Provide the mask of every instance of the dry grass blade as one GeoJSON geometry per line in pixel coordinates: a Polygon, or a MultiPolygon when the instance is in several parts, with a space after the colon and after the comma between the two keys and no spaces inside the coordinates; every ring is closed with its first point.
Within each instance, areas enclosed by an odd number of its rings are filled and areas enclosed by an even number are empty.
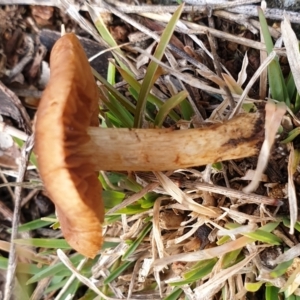
{"type": "MultiPolygon", "coordinates": [[[[10,249],[9,253],[10,253],[9,257],[7,273],[4,294],[4,300],[11,300],[14,289],[15,274],[17,265],[17,260],[16,245],[14,241],[17,237],[17,233],[19,224],[21,207],[21,200],[22,186],[17,186],[15,189],[15,203],[12,228],[10,249]]],[[[19,171],[17,179],[17,182],[23,182],[25,175],[27,166],[32,148],[33,144],[33,139],[29,138],[24,145],[22,149],[21,162],[19,167],[19,171]]]]}
{"type": "Polygon", "coordinates": [[[219,217],[220,213],[219,209],[215,208],[209,208],[199,204],[193,201],[193,199],[186,194],[170,179],[167,176],[160,172],[154,172],[155,175],[161,184],[164,189],[177,201],[184,206],[190,210],[198,213],[205,216],[214,218],[219,217]]]}
{"type": "Polygon", "coordinates": [[[273,50],[268,56],[267,58],[260,66],[256,71],[252,77],[249,81],[242,94],[236,106],[232,112],[229,118],[231,118],[237,114],[240,110],[245,99],[251,88],[262,72],[273,60],[275,58],[276,54],[273,50]]]}
{"type": "Polygon", "coordinates": [[[287,56],[291,70],[298,92],[300,92],[300,70],[299,63],[300,59],[299,48],[299,42],[294,31],[291,26],[290,22],[287,17],[288,16],[284,16],[284,19],[281,24],[282,35],[283,39],[286,49],[287,56]]]}
{"type": "Polygon", "coordinates": [[[290,144],[290,152],[288,164],[288,194],[290,213],[290,234],[294,234],[294,227],[297,221],[298,217],[298,208],[296,191],[294,181],[294,173],[295,173],[300,160],[299,150],[294,150],[294,148],[293,144],[290,144]]]}
{"type": "Polygon", "coordinates": [[[241,269],[249,263],[257,254],[257,252],[255,252],[246,257],[245,259],[229,268],[222,270],[214,275],[212,278],[194,290],[196,295],[199,294],[196,297],[197,300],[201,300],[212,297],[218,292],[228,279],[237,274],[241,271],[241,269]]]}
{"type": "Polygon", "coordinates": [[[247,51],[244,56],[244,57],[241,70],[238,75],[237,85],[238,83],[239,87],[240,85],[241,87],[247,78],[247,69],[249,61],[247,53],[247,51]]]}
{"type": "Polygon", "coordinates": [[[299,256],[300,256],[300,244],[297,244],[282,254],[277,257],[274,261],[274,264],[279,264],[293,259],[299,256]]]}
{"type": "Polygon", "coordinates": [[[159,215],[161,202],[163,198],[162,197],[158,197],[160,198],[156,199],[153,209],[153,239],[154,243],[152,243],[156,246],[157,250],[158,254],[159,258],[163,258],[164,254],[164,246],[161,235],[159,223],[159,215]]]}
{"type": "Polygon", "coordinates": [[[80,274],[76,268],[74,267],[69,259],[62,250],[58,249],[57,252],[57,254],[60,259],[64,264],[77,278],[79,280],[86,285],[92,290],[99,296],[107,300],[117,300],[116,298],[112,298],[105,295],[99,290],[93,282],[84,276],[80,274]]]}
{"type": "Polygon", "coordinates": [[[155,267],[159,268],[163,267],[168,264],[170,264],[176,261],[190,262],[194,262],[221,256],[232,251],[242,248],[251,242],[253,242],[253,239],[246,237],[241,237],[237,239],[229,242],[222,245],[207,249],[197,251],[189,253],[185,253],[174,255],[157,260],[153,263],[155,267]]]}
{"type": "Polygon", "coordinates": [[[266,112],[265,127],[265,139],[260,153],[258,159],[257,168],[253,179],[249,185],[242,190],[246,193],[249,193],[253,191],[257,188],[260,179],[264,170],[267,165],[272,145],[273,145],[277,131],[280,125],[282,118],[286,111],[286,107],[284,103],[280,103],[276,104],[270,101],[268,101],[265,108],[266,112]]]}

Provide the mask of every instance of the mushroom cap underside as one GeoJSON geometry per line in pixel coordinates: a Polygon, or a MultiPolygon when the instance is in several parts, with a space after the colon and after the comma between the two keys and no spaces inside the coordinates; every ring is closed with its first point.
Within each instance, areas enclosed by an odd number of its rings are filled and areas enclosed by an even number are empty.
{"type": "Polygon", "coordinates": [[[104,210],[101,196],[102,188],[93,164],[87,155],[83,155],[78,152],[78,146],[87,143],[90,139],[86,129],[90,126],[98,126],[98,89],[91,71],[87,58],[79,41],[75,34],[66,34],[57,41],[52,50],[50,58],[50,67],[51,73],[49,82],[43,94],[36,117],[35,130],[35,146],[40,174],[51,200],[55,203],[63,234],[67,241],[75,250],[88,257],[94,257],[103,243],[101,224],[104,218],[104,210]]]}

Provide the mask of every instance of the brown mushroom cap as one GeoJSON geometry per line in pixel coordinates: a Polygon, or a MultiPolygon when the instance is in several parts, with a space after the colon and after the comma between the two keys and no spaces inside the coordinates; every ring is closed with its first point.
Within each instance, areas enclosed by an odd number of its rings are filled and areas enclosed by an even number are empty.
{"type": "Polygon", "coordinates": [[[36,117],[35,132],[35,150],[38,157],[39,172],[51,199],[55,204],[63,235],[69,244],[80,253],[88,257],[95,257],[103,242],[101,224],[104,218],[104,209],[101,194],[102,188],[95,171],[95,167],[88,156],[78,153],[78,146],[89,142],[90,138],[86,131],[89,126],[98,126],[98,90],[85,53],[75,34],[66,34],[57,41],[52,50],[50,60],[51,75],[50,80],[43,94],[36,117]]]}

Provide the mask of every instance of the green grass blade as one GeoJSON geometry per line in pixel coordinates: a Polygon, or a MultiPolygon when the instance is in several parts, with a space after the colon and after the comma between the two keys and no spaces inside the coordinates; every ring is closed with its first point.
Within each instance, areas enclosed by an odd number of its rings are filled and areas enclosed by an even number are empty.
{"type": "Polygon", "coordinates": [[[144,228],[141,232],[137,239],[133,242],[127,250],[122,257],[122,260],[125,261],[126,261],[131,254],[134,253],[134,252],[143,240],[145,236],[149,233],[152,228],[152,222],[149,222],[144,228]]]}
{"type": "Polygon", "coordinates": [[[239,249],[232,251],[225,254],[222,260],[222,268],[227,268],[233,265],[236,261],[242,250],[243,249],[239,249]]]}
{"type": "MultiPolygon", "coordinates": [[[[18,262],[17,267],[17,269],[16,269],[18,273],[23,274],[33,275],[37,274],[43,270],[47,268],[47,266],[44,266],[40,267],[36,264],[28,263],[24,263],[18,262]]],[[[0,269],[3,270],[7,270],[8,266],[8,259],[4,257],[0,256],[0,269]]]]}
{"type": "Polygon", "coordinates": [[[259,281],[261,282],[246,282],[245,285],[245,289],[249,292],[250,292],[254,293],[258,291],[264,283],[265,282],[259,281]]]}
{"type": "Polygon", "coordinates": [[[281,222],[270,222],[265,225],[259,228],[259,229],[267,232],[271,232],[277,228],[280,223],[281,222]]]}
{"type": "Polygon", "coordinates": [[[300,96],[298,92],[297,91],[296,96],[294,110],[295,113],[298,113],[300,109],[300,96]]]}
{"type": "Polygon", "coordinates": [[[62,276],[55,276],[55,280],[57,280],[57,281],[52,280],[51,284],[48,287],[45,291],[45,294],[47,294],[54,291],[57,291],[64,287],[67,282],[69,279],[70,278],[65,278],[62,276]],[[52,282],[54,281],[54,283],[52,282]]]}
{"type": "Polygon", "coordinates": [[[243,233],[244,236],[254,239],[261,242],[273,245],[280,245],[282,242],[282,240],[275,235],[271,233],[259,229],[255,231],[250,233],[243,233]]]}
{"type": "Polygon", "coordinates": [[[192,106],[189,101],[185,100],[183,100],[180,104],[180,109],[182,116],[184,120],[190,121],[195,114],[194,110],[193,110],[192,106]]]}
{"type": "MultiPolygon", "coordinates": [[[[290,227],[290,218],[286,217],[283,217],[283,220],[282,218],[284,226],[288,227],[289,229],[290,227]]],[[[296,225],[295,223],[294,227],[298,232],[300,232],[300,222],[296,222],[296,225]]]]}
{"type": "Polygon", "coordinates": [[[196,281],[201,279],[210,273],[212,273],[211,272],[217,261],[216,257],[215,259],[211,259],[203,261],[201,265],[196,268],[194,268],[190,271],[187,272],[183,275],[186,279],[174,282],[170,282],[169,285],[172,286],[181,286],[187,284],[192,283],[196,281]]]}
{"type": "MultiPolygon", "coordinates": [[[[38,167],[38,165],[36,155],[35,156],[34,152],[31,152],[29,160],[31,164],[35,166],[37,169],[38,167]]],[[[24,143],[24,141],[16,137],[13,137],[14,142],[18,145],[20,149],[23,147],[24,143]]]]}
{"type": "Polygon", "coordinates": [[[180,296],[182,293],[182,289],[178,288],[175,288],[168,296],[163,299],[166,300],[178,300],[180,296]]]}
{"type": "Polygon", "coordinates": [[[274,278],[276,278],[283,275],[287,270],[293,263],[293,259],[279,264],[270,272],[270,275],[274,278]]]}
{"type": "MultiPolygon", "coordinates": [[[[134,122],[134,128],[141,128],[147,99],[150,91],[154,83],[155,75],[157,71],[158,67],[158,63],[151,61],[147,69],[142,85],[140,92],[139,97],[137,104],[135,117],[134,122]]],[[[179,19],[183,9],[184,5],[182,4],[177,8],[162,34],[160,41],[158,44],[154,54],[154,57],[159,60],[161,60],[164,54],[166,48],[173,34],[176,24],[179,19]]]]}
{"type": "MultiPolygon", "coordinates": [[[[141,86],[141,85],[138,81],[134,79],[134,77],[124,70],[120,68],[118,68],[118,70],[123,78],[137,93],[138,94],[140,94],[141,86]]],[[[160,109],[163,106],[164,102],[150,93],[149,92],[147,101],[148,101],[156,106],[160,109]]],[[[170,118],[174,120],[176,122],[180,120],[180,117],[173,111],[172,110],[169,114],[170,118]]]]}
{"type": "Polygon", "coordinates": [[[293,141],[300,133],[300,127],[296,127],[295,129],[291,130],[288,134],[287,138],[282,141],[281,142],[281,143],[286,144],[293,141]]]}
{"type": "MultiPolygon", "coordinates": [[[[47,221],[39,219],[37,220],[35,220],[22,225],[18,227],[18,232],[24,232],[38,229],[53,224],[53,221],[47,221]]],[[[48,217],[53,218],[56,217],[53,215],[48,217]]],[[[6,230],[10,233],[11,233],[11,229],[6,230]]]]}
{"type": "Polygon", "coordinates": [[[288,77],[286,81],[286,85],[288,94],[290,99],[294,99],[295,95],[297,91],[294,79],[292,72],[290,72],[288,77]]]}
{"type": "Polygon", "coordinates": [[[104,205],[106,209],[110,209],[121,203],[124,199],[126,195],[125,194],[125,193],[117,191],[112,191],[106,190],[108,191],[103,191],[102,195],[103,197],[104,205]]]}
{"type": "MultiPolygon", "coordinates": [[[[32,283],[37,282],[45,278],[52,276],[69,276],[72,274],[70,270],[61,262],[56,263],[58,264],[53,265],[41,270],[40,272],[31,278],[27,281],[27,285],[32,283]]],[[[75,254],[74,256],[70,258],[71,261],[73,265],[77,265],[83,258],[83,256],[79,254],[75,254]]]]}
{"type": "MultiPolygon", "coordinates": [[[[100,91],[100,97],[102,101],[107,107],[109,110],[110,114],[112,114],[116,119],[117,123],[124,127],[131,128],[133,125],[133,117],[122,104],[121,106],[119,100],[118,102],[114,95],[107,93],[101,86],[100,91]]],[[[112,123],[115,120],[111,119],[112,123]]]]}
{"type": "Polygon", "coordinates": [[[64,249],[71,249],[71,248],[67,242],[63,239],[53,239],[47,238],[49,239],[37,238],[31,238],[29,239],[16,239],[15,238],[14,243],[21,245],[32,246],[37,247],[50,248],[59,249],[57,248],[64,249]]]}
{"type": "Polygon", "coordinates": [[[185,91],[182,91],[168,99],[160,109],[155,119],[154,124],[155,126],[160,127],[161,127],[165,119],[172,109],[174,108],[182,102],[188,95],[189,94],[185,91]]]}
{"type": "Polygon", "coordinates": [[[117,211],[115,214],[119,214],[132,215],[142,213],[148,210],[148,208],[142,208],[141,205],[137,204],[139,205],[130,205],[117,211]]]}
{"type": "Polygon", "coordinates": [[[77,278],[74,278],[74,279],[68,287],[64,292],[59,299],[73,299],[76,294],[76,292],[78,289],[81,283],[80,282],[77,278]]]}
{"type": "Polygon", "coordinates": [[[124,106],[128,112],[130,112],[134,114],[136,109],[134,105],[123,95],[115,88],[103,77],[94,69],[92,67],[92,72],[95,77],[104,85],[108,92],[109,91],[120,103],[120,104],[124,106]]]}
{"type": "Polygon", "coordinates": [[[269,285],[266,285],[265,292],[265,299],[268,300],[274,300],[279,299],[278,296],[279,292],[279,288],[269,285]]]}
{"type": "Polygon", "coordinates": [[[117,268],[112,272],[111,273],[104,281],[104,283],[105,285],[110,283],[114,280],[128,268],[129,268],[135,263],[131,261],[126,261],[117,268]]]}
{"type": "Polygon", "coordinates": [[[107,80],[109,84],[114,85],[115,83],[116,73],[116,69],[115,64],[110,61],[109,60],[107,75],[107,80]]]}
{"type": "MultiPolygon", "coordinates": [[[[274,59],[268,66],[268,76],[271,93],[273,99],[283,102],[290,108],[290,101],[287,90],[286,86],[281,70],[278,59],[274,59]]],[[[274,47],[271,36],[269,31],[267,22],[263,12],[261,8],[258,8],[258,11],[261,28],[262,33],[264,38],[267,51],[268,55],[272,52],[274,47]]]]}

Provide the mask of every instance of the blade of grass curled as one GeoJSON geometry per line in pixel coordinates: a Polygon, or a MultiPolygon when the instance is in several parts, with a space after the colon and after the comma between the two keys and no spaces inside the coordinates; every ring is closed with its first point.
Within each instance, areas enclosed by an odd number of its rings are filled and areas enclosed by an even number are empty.
{"type": "Polygon", "coordinates": [[[126,261],[131,254],[134,253],[134,252],[143,240],[144,238],[149,232],[152,228],[152,222],[149,222],[141,232],[137,239],[133,242],[127,250],[122,257],[122,260],[125,261],[126,261]]]}
{"type": "MultiPolygon", "coordinates": [[[[272,97],[274,99],[286,103],[287,106],[290,107],[290,101],[285,83],[280,66],[277,57],[268,65],[268,76],[272,97]]],[[[258,12],[262,33],[264,38],[267,51],[268,55],[272,52],[274,47],[271,36],[269,31],[267,22],[262,9],[258,7],[258,12]]]]}
{"type": "MultiPolygon", "coordinates": [[[[134,128],[141,128],[142,126],[143,117],[147,99],[150,91],[154,83],[155,74],[158,68],[158,63],[151,61],[147,69],[141,88],[137,104],[134,122],[134,128]]],[[[179,19],[183,9],[184,5],[182,3],[174,13],[162,34],[160,41],[158,44],[154,54],[154,57],[159,60],[161,60],[164,54],[166,48],[173,34],[176,24],[179,19]]]]}
{"type": "MultiPolygon", "coordinates": [[[[121,68],[119,67],[117,67],[118,70],[125,81],[140,95],[141,85],[137,80],[135,80],[133,76],[132,76],[127,72],[121,68]]],[[[149,92],[148,98],[147,100],[151,103],[160,108],[163,106],[164,102],[150,93],[149,92]]],[[[169,116],[176,122],[180,120],[180,118],[174,111],[170,111],[169,116]]]]}
{"type": "Polygon", "coordinates": [[[154,123],[155,126],[160,127],[161,127],[165,119],[172,109],[174,108],[182,102],[188,95],[187,91],[182,91],[168,99],[160,109],[157,115],[156,116],[154,123]]]}

